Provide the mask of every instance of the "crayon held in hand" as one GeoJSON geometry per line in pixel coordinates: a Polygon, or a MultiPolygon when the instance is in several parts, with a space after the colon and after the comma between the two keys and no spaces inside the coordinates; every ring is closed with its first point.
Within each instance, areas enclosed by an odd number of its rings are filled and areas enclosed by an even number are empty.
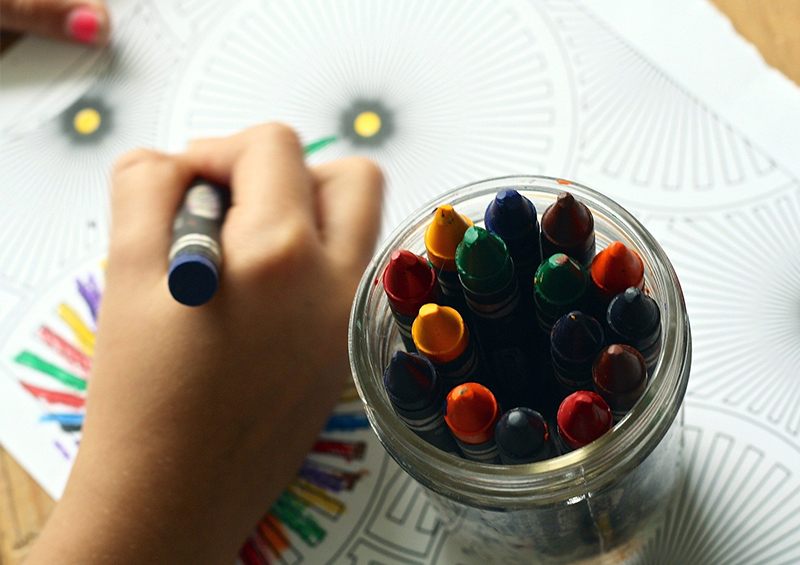
{"type": "Polygon", "coordinates": [[[638,288],[633,287],[627,289],[613,299],[607,310],[606,319],[608,331],[608,338],[610,343],[620,343],[632,346],[642,354],[648,367],[648,371],[651,375],[658,361],[661,345],[661,320],[660,309],[655,301],[638,288]]]}
{"type": "Polygon", "coordinates": [[[494,435],[496,425],[501,416],[501,409],[494,396],[488,389],[479,384],[471,382],[455,387],[447,396],[445,407],[445,420],[453,435],[456,439],[465,457],[477,462],[501,464],[501,461],[494,435]]]}
{"type": "Polygon", "coordinates": [[[560,405],[557,415],[557,428],[559,438],[565,451],[571,451],[584,446],[599,438],[613,427],[613,418],[611,410],[607,403],[597,393],[589,391],[578,391],[569,395],[560,405]]]}
{"type": "Polygon", "coordinates": [[[461,453],[444,420],[444,393],[441,379],[430,361],[420,356],[398,351],[393,356],[384,373],[384,384],[390,400],[398,416],[407,427],[428,443],[444,451],[460,457],[461,453]]]}
{"type": "Polygon", "coordinates": [[[221,227],[230,202],[230,194],[227,188],[197,178],[189,188],[173,223],[173,238],[169,256],[170,265],[168,279],[169,289],[173,297],[179,302],[188,306],[199,306],[208,302],[215,294],[219,283],[220,267],[222,259],[220,236],[221,227]]]}
{"type": "Polygon", "coordinates": [[[615,423],[622,419],[633,406],[644,391],[647,383],[647,368],[644,358],[636,349],[627,345],[614,344],[602,350],[595,360],[592,370],[594,389],[608,404],[612,411],[615,423]]]}
{"type": "Polygon", "coordinates": [[[541,414],[529,408],[519,407],[508,411],[501,418],[496,427],[495,438],[503,464],[509,465],[526,464],[545,460],[557,456],[556,448],[547,423],[541,414]]]}
{"type": "Polygon", "coordinates": [[[588,269],[595,254],[595,242],[594,219],[590,210],[569,192],[565,192],[558,195],[556,202],[546,209],[542,217],[541,228],[541,245],[542,257],[549,257],[556,253],[563,253],[575,259],[588,269]]]}
{"type": "Polygon", "coordinates": [[[481,374],[478,356],[467,327],[459,313],[453,308],[431,304],[421,306],[418,315],[412,326],[412,333],[417,351],[432,362],[442,380],[443,387],[447,390],[465,382],[479,380],[481,374]]]}
{"type": "Polygon", "coordinates": [[[399,250],[392,253],[389,264],[383,273],[382,282],[394,318],[407,351],[416,351],[411,332],[413,323],[421,306],[427,303],[437,303],[439,296],[439,289],[435,272],[425,259],[409,251],[399,250]]]}

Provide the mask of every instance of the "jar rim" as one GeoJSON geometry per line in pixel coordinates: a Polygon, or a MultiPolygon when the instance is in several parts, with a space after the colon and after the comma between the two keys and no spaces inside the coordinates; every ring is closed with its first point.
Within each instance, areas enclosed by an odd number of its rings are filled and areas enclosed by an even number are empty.
{"type": "Polygon", "coordinates": [[[473,182],[436,196],[415,211],[388,236],[368,266],[360,282],[351,312],[348,345],[354,380],[372,427],[391,456],[420,483],[447,497],[472,506],[503,508],[576,502],[585,496],[624,477],[653,451],[676,417],[686,390],[691,360],[690,328],[680,284],[666,253],[646,228],[622,206],[599,192],[581,184],[553,177],[536,175],[511,175],[473,182]],[[369,340],[371,325],[369,306],[384,266],[404,235],[428,222],[432,211],[444,203],[458,207],[461,203],[487,197],[487,202],[499,189],[512,189],[553,199],[567,189],[588,206],[595,215],[604,219],[627,237],[640,255],[660,291],[658,297],[662,314],[662,346],[657,365],[644,394],[629,413],[606,434],[583,448],[555,458],[531,464],[510,466],[485,464],[457,458],[428,444],[404,426],[397,417],[382,385],[383,367],[378,366],[377,354],[369,340]]]}

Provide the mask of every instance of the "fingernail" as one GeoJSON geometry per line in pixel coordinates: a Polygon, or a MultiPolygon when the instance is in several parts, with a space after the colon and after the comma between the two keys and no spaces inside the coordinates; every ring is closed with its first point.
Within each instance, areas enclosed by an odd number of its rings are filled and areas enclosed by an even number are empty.
{"type": "Polygon", "coordinates": [[[98,45],[105,42],[107,35],[107,19],[103,13],[90,7],[83,6],[75,8],[69,12],[66,22],[66,30],[68,35],[74,40],[85,44],[98,45]]]}

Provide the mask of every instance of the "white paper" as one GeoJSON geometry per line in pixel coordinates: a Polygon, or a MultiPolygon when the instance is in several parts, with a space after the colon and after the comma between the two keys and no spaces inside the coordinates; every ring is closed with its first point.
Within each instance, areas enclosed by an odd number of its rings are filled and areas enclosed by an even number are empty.
{"type": "MultiPolygon", "coordinates": [[[[131,0],[117,4],[114,46],[102,54],[34,39],[25,40],[0,62],[0,191],[0,441],[52,495],[59,497],[69,471],[75,438],[39,418],[54,407],[34,400],[18,383],[41,378],[12,360],[24,349],[47,355],[35,332],[40,324],[58,325],[57,305],[63,301],[84,309],[74,279],[97,271],[108,241],[107,170],[122,151],[141,145],[176,150],[193,137],[225,134],[264,120],[283,120],[296,128],[306,143],[333,134],[342,138],[310,158],[312,164],[355,153],[375,158],[387,172],[386,233],[432,195],[465,182],[501,174],[540,173],[569,178],[606,192],[640,217],[666,249],[681,278],[693,329],[694,359],[686,405],[689,476],[675,515],[636,563],[657,563],[668,553],[676,563],[787,563],[800,561],[800,500],[800,270],[800,90],[761,60],[709,3],[702,0],[643,1],[493,0],[424,2],[354,1],[199,2],[195,0],[131,0]],[[374,109],[383,117],[384,142],[369,144],[342,123],[352,109],[374,109]],[[75,135],[69,107],[98,109],[108,129],[90,139],[75,135]]],[[[280,563],[467,563],[413,482],[388,457],[370,430],[322,434],[329,438],[367,443],[365,458],[352,462],[313,453],[308,457],[352,471],[369,470],[350,491],[335,494],[348,509],[338,518],[314,514],[327,537],[313,548],[292,532],[280,563]]],[[[357,403],[338,409],[352,413],[357,403]]]]}

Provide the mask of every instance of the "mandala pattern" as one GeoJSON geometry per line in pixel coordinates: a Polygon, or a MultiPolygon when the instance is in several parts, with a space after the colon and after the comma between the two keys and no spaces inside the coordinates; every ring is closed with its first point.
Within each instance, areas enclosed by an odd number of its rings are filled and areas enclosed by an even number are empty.
{"type": "Polygon", "coordinates": [[[165,82],[177,59],[169,53],[169,42],[163,40],[149,10],[142,8],[135,11],[128,22],[117,30],[119,49],[106,51],[96,65],[104,69],[88,92],[57,116],[34,130],[0,140],[0,183],[5,187],[14,179],[25,179],[24,190],[5,190],[0,211],[0,239],[4,242],[0,254],[0,281],[25,291],[98,253],[103,253],[109,228],[108,207],[108,174],[115,159],[126,150],[141,146],[155,146],[165,82]]]}
{"type": "Polygon", "coordinates": [[[212,35],[186,68],[186,76],[201,76],[199,83],[178,91],[179,122],[173,127],[171,144],[178,146],[191,137],[224,134],[262,121],[275,120],[290,123],[309,139],[338,134],[341,141],[322,152],[325,160],[357,152],[379,161],[388,180],[385,227],[392,227],[433,194],[474,179],[521,171],[564,171],[571,139],[569,84],[560,61],[548,58],[555,40],[542,19],[525,6],[484,1],[469,5],[452,0],[425,7],[387,2],[333,2],[309,0],[301,2],[246,3],[227,17],[231,31],[212,35]],[[356,119],[371,113],[370,127],[379,129],[368,137],[358,132],[356,119]]]}
{"type": "Polygon", "coordinates": [[[662,242],[673,261],[683,286],[692,327],[694,353],[689,396],[705,399],[715,399],[763,418],[796,439],[800,429],[800,266],[800,184],[769,201],[716,217],[676,220],[669,225],[662,242]]]}

